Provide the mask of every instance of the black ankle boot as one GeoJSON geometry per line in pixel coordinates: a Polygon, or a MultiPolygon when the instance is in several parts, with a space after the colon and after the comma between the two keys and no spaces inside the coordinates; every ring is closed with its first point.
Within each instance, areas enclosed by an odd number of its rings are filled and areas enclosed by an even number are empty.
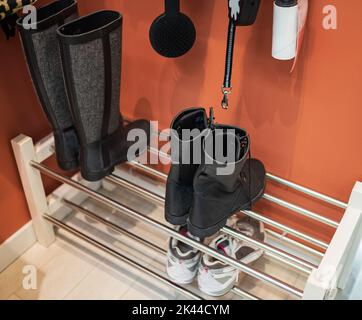
{"type": "Polygon", "coordinates": [[[253,159],[248,159],[250,148],[250,142],[249,137],[245,131],[239,128],[224,126],[216,126],[217,129],[207,136],[204,143],[205,163],[199,166],[194,178],[194,190],[193,203],[188,220],[188,229],[193,235],[203,238],[213,235],[223,227],[225,226],[228,218],[240,210],[249,209],[252,203],[253,203],[262,197],[265,187],[265,169],[263,165],[260,161],[253,159]],[[223,148],[220,153],[224,155],[230,147],[235,154],[234,160],[219,161],[217,154],[217,147],[222,142],[223,148]]]}
{"type": "Polygon", "coordinates": [[[56,157],[59,167],[64,170],[71,170],[76,169],[79,165],[79,143],[70,110],[65,88],[61,62],[61,58],[56,30],[58,26],[78,18],[77,3],[75,0],[60,0],[49,4],[37,10],[37,20],[30,28],[23,24],[23,17],[17,21],[24,50],[32,80],[43,109],[51,125],[54,132],[56,157]]]}
{"type": "MultiPolygon", "coordinates": [[[[175,225],[185,225],[187,220],[188,215],[192,205],[193,197],[193,181],[195,173],[200,164],[200,162],[194,164],[193,158],[194,156],[194,148],[200,147],[199,153],[200,153],[202,144],[202,138],[208,125],[207,115],[205,109],[201,108],[190,108],[177,115],[171,125],[171,131],[172,147],[177,149],[178,153],[176,156],[173,156],[173,162],[178,162],[172,164],[168,177],[166,185],[165,217],[168,222],[175,225]],[[199,129],[199,134],[190,138],[183,136],[182,131],[184,129],[192,130],[199,129]],[[191,160],[187,163],[184,163],[188,160],[191,160]]],[[[175,150],[173,150],[173,155],[175,150]]]]}
{"type": "Polygon", "coordinates": [[[62,26],[58,30],[65,81],[73,118],[80,141],[81,148],[80,153],[81,174],[86,180],[95,181],[102,179],[114,170],[114,166],[120,163],[132,160],[141,153],[147,150],[150,137],[150,121],[140,120],[132,123],[125,127],[119,112],[121,63],[122,16],[119,12],[109,10],[96,12],[78,19],[62,26]],[[128,134],[133,128],[143,132],[146,141],[137,142],[140,146],[137,153],[128,156],[129,149],[135,142],[127,140],[128,134]]]}

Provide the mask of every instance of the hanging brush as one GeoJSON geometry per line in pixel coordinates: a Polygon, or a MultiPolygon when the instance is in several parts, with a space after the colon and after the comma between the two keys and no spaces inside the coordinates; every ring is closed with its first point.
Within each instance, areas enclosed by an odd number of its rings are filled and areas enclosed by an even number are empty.
{"type": "Polygon", "coordinates": [[[193,23],[190,18],[180,11],[180,0],[165,0],[165,12],[154,20],[149,31],[149,37],[152,46],[157,53],[168,58],[174,58],[182,56],[192,48],[195,42],[196,36],[196,31],[193,23]]]}

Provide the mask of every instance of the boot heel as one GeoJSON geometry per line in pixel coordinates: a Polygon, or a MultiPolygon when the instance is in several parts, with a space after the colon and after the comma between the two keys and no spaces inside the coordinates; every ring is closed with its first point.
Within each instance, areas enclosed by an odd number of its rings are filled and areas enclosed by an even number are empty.
{"type": "Polygon", "coordinates": [[[170,214],[167,212],[165,212],[165,220],[169,223],[173,225],[179,226],[183,226],[187,224],[187,219],[189,215],[187,214],[183,216],[177,216],[170,214]]]}
{"type": "Polygon", "coordinates": [[[102,179],[111,174],[112,174],[115,169],[115,167],[113,166],[100,171],[98,171],[96,172],[83,169],[81,169],[81,174],[84,179],[91,182],[94,182],[102,180],[102,179]]]}
{"type": "Polygon", "coordinates": [[[188,219],[187,224],[187,228],[190,233],[194,236],[198,237],[202,239],[209,237],[215,234],[221,229],[226,226],[226,225],[228,218],[228,217],[218,223],[210,227],[206,228],[201,228],[194,226],[188,219]]]}

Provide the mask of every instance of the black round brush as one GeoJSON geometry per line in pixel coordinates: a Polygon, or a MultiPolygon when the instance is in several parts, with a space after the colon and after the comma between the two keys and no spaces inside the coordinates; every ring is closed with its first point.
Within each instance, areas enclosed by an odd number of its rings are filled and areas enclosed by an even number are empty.
{"type": "Polygon", "coordinates": [[[180,12],[180,0],[165,0],[165,12],[155,19],[151,26],[149,34],[151,44],[155,51],[164,57],[173,58],[182,56],[190,50],[194,44],[196,37],[196,31],[193,23],[189,17],[180,12]]]}

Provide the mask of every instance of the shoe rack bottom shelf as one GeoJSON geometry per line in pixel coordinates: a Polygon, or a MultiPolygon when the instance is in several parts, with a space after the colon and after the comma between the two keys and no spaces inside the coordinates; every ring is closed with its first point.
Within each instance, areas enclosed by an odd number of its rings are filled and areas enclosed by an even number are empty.
{"type": "MultiPolygon", "coordinates": [[[[124,255],[131,260],[145,268],[152,269],[161,277],[168,279],[165,272],[166,254],[169,237],[151,227],[123,214],[81,194],[76,194],[68,185],[63,185],[48,197],[53,221],[59,221],[68,227],[72,228],[111,249],[124,255]]],[[[97,192],[112,198],[136,211],[163,223],[163,206],[151,200],[146,199],[124,187],[118,186],[108,182],[103,182],[97,186],[93,185],[97,192]]],[[[272,287],[250,276],[240,273],[239,281],[231,292],[219,299],[295,299],[294,296],[272,287]]],[[[275,260],[265,255],[253,264],[253,268],[265,272],[302,290],[308,278],[307,274],[286,266],[275,260]]],[[[211,298],[198,290],[196,281],[184,288],[193,293],[195,297],[181,291],[179,298],[198,298],[207,299],[211,298]]],[[[146,185],[156,187],[162,194],[164,185],[133,173],[136,182],[144,181],[146,185]]],[[[129,178],[131,173],[124,167],[117,171],[115,175],[129,178]]],[[[277,243],[278,239],[269,234],[266,241],[270,243],[277,243]]],[[[305,251],[295,247],[303,255],[309,255],[305,251]]],[[[317,261],[318,257],[309,254],[311,259],[317,261]]],[[[158,282],[162,288],[163,281],[158,282]]],[[[154,289],[158,291],[157,285],[154,289]]]]}

